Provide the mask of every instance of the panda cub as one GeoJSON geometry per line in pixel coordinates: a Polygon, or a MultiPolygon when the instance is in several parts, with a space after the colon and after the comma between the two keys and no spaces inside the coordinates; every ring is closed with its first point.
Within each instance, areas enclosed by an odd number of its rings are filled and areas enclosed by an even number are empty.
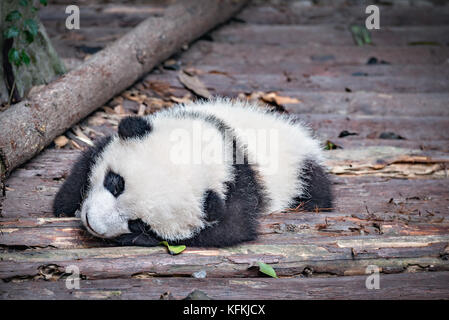
{"type": "Polygon", "coordinates": [[[224,247],[255,239],[257,235],[258,216],[299,206],[307,210],[333,208],[330,181],[322,166],[322,152],[319,142],[313,138],[308,129],[289,116],[273,113],[268,109],[246,102],[216,98],[212,100],[177,106],[145,117],[126,117],[119,123],[118,134],[105,138],[82,154],[75,164],[54,200],[54,214],[70,216],[79,215],[86,229],[95,236],[110,239],[121,245],[154,246],[165,240],[172,244],[224,247]]]}

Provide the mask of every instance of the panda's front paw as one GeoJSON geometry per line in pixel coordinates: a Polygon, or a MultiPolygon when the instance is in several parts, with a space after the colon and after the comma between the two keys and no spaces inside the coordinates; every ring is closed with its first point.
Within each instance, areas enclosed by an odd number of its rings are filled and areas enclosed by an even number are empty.
{"type": "Polygon", "coordinates": [[[132,220],[128,222],[128,227],[131,233],[121,235],[111,240],[119,245],[126,246],[157,246],[162,240],[157,237],[157,236],[142,220],[138,219],[139,220],[132,220]]]}

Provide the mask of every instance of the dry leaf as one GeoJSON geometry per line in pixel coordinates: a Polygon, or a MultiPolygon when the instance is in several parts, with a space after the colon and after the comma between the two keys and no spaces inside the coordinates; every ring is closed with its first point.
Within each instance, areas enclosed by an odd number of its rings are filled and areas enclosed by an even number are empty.
{"type": "Polygon", "coordinates": [[[194,76],[204,74],[204,71],[201,70],[193,67],[191,67],[183,69],[184,73],[185,73],[190,76],[194,76]]]}
{"type": "Polygon", "coordinates": [[[78,126],[74,126],[72,129],[78,139],[87,144],[90,146],[93,146],[94,144],[92,140],[82,132],[81,128],[78,126]]]}
{"type": "Polygon", "coordinates": [[[173,96],[170,96],[170,100],[171,100],[176,103],[183,104],[187,104],[192,102],[191,96],[189,92],[188,94],[184,95],[185,96],[181,98],[173,96]]]}
{"type": "Polygon", "coordinates": [[[122,96],[126,99],[137,102],[139,104],[144,102],[148,97],[146,95],[142,94],[137,91],[126,91],[122,93],[122,96]]]}
{"type": "Polygon", "coordinates": [[[164,82],[160,81],[145,81],[144,84],[147,88],[154,92],[157,95],[161,97],[165,97],[171,95],[173,90],[172,89],[169,83],[164,82]]]}
{"type": "Polygon", "coordinates": [[[137,114],[137,115],[142,116],[145,114],[146,106],[145,104],[140,104],[139,107],[137,114]]]}
{"type": "Polygon", "coordinates": [[[282,106],[288,104],[293,104],[302,102],[299,99],[286,96],[280,96],[276,94],[278,93],[273,92],[262,95],[261,98],[262,100],[268,103],[273,103],[279,106],[282,106]]]}
{"type": "Polygon", "coordinates": [[[69,141],[69,139],[63,135],[60,136],[54,139],[54,142],[57,148],[61,148],[65,146],[69,141]]]}
{"type": "Polygon", "coordinates": [[[208,71],[209,74],[213,74],[220,75],[228,77],[232,79],[234,79],[234,77],[229,74],[229,73],[217,70],[212,70],[208,71]]]}
{"type": "Polygon", "coordinates": [[[207,99],[211,97],[210,93],[204,84],[200,81],[198,77],[194,76],[191,76],[182,71],[181,70],[178,74],[178,78],[181,83],[188,89],[195,93],[195,94],[199,96],[207,99]]]}
{"type": "Polygon", "coordinates": [[[83,148],[77,143],[73,140],[70,140],[70,142],[74,148],[78,149],[79,150],[83,150],[83,148]]]}
{"type": "Polygon", "coordinates": [[[121,115],[126,114],[126,111],[122,105],[117,105],[119,106],[114,107],[114,111],[116,114],[120,114],[121,115]]]}
{"type": "Polygon", "coordinates": [[[161,109],[167,108],[172,106],[173,104],[172,102],[164,101],[165,100],[159,98],[155,98],[151,97],[152,98],[147,98],[145,101],[145,103],[148,107],[145,112],[146,114],[150,114],[161,109]]]}
{"type": "Polygon", "coordinates": [[[113,98],[108,104],[108,106],[113,107],[114,107],[123,103],[123,99],[124,100],[122,96],[117,96],[113,98]]]}

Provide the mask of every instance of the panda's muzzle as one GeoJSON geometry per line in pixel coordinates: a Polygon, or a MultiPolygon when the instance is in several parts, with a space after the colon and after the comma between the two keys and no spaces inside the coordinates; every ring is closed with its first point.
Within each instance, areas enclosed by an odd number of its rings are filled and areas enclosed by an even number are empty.
{"type": "Polygon", "coordinates": [[[102,234],[100,234],[94,230],[94,228],[90,225],[88,217],[88,215],[86,212],[85,218],[86,222],[86,226],[89,230],[88,231],[100,237],[102,237],[102,234]]]}

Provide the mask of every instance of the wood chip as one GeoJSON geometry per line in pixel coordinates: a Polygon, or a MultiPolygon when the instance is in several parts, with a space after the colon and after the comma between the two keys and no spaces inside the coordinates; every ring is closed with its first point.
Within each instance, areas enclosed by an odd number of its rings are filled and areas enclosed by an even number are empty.
{"type": "Polygon", "coordinates": [[[145,114],[146,106],[145,104],[140,104],[139,107],[137,114],[139,116],[143,116],[145,114]]]}
{"type": "Polygon", "coordinates": [[[57,148],[61,148],[65,146],[69,141],[69,139],[63,135],[60,136],[54,139],[54,142],[57,148]]]}
{"type": "Polygon", "coordinates": [[[198,77],[194,76],[187,75],[184,71],[180,71],[178,74],[178,78],[181,83],[188,89],[190,90],[198,96],[208,99],[212,96],[204,84],[200,81],[198,77]]]}
{"type": "Polygon", "coordinates": [[[90,146],[93,146],[94,144],[92,140],[86,135],[84,134],[79,126],[74,126],[72,129],[78,139],[90,146]]]}

